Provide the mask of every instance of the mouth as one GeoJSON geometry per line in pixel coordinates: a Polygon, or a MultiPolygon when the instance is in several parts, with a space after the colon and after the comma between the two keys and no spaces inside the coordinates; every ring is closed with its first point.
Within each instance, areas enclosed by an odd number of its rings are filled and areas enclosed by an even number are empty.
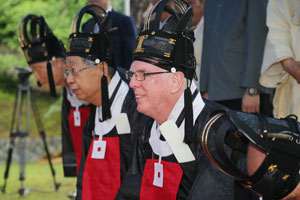
{"type": "Polygon", "coordinates": [[[144,95],[135,95],[136,99],[139,99],[144,97],[144,95]]]}
{"type": "Polygon", "coordinates": [[[80,89],[72,89],[72,91],[76,96],[78,94],[79,90],[80,89]]]}

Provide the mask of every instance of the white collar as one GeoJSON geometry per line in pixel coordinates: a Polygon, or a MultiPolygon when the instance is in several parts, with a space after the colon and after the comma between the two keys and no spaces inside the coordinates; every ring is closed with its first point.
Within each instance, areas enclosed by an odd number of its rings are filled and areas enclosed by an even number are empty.
{"type": "Polygon", "coordinates": [[[112,118],[104,121],[102,122],[99,121],[99,113],[101,117],[102,115],[102,106],[100,106],[96,108],[95,121],[95,134],[98,135],[104,135],[110,132],[115,126],[115,121],[114,119],[120,114],[122,109],[123,103],[129,90],[129,88],[127,84],[121,80],[121,79],[118,72],[116,71],[110,82],[108,86],[109,97],[110,99],[112,95],[118,84],[120,80],[122,81],[118,91],[112,103],[110,108],[112,116],[112,118]]]}
{"type": "Polygon", "coordinates": [[[112,6],[110,5],[106,11],[107,13],[112,11],[112,6]]]}
{"type": "MultiPolygon", "coordinates": [[[[173,153],[166,141],[159,140],[161,133],[159,129],[159,125],[157,121],[155,120],[152,126],[151,133],[149,140],[150,146],[151,146],[154,153],[162,157],[171,155],[173,153]]],[[[181,112],[184,107],[184,92],[176,103],[168,117],[168,120],[172,120],[176,121],[178,118],[181,112]]],[[[200,95],[199,92],[193,102],[193,124],[194,126],[196,120],[200,114],[200,113],[205,105],[203,100],[200,95]]],[[[185,124],[185,119],[181,124],[179,128],[180,133],[184,136],[185,134],[185,128],[184,130],[185,124]]],[[[192,94],[197,88],[195,83],[193,79],[191,86],[191,88],[192,94]]]]}
{"type": "MultiPolygon", "coordinates": [[[[184,107],[184,94],[183,92],[181,96],[179,99],[176,103],[168,117],[168,120],[172,120],[176,121],[178,118],[180,114],[184,107]]],[[[200,113],[204,106],[204,103],[200,95],[201,94],[197,94],[197,95],[193,102],[193,125],[195,122],[197,117],[200,113]]],[[[192,95],[193,93],[197,88],[195,83],[193,79],[191,86],[191,87],[192,95]]],[[[183,122],[180,127],[182,127],[182,125],[184,122],[183,120],[183,122]]]]}

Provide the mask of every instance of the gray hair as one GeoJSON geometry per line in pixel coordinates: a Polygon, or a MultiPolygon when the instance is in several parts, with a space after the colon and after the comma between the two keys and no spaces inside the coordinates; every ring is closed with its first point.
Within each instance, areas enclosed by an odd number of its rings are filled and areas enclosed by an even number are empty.
{"type": "MultiPolygon", "coordinates": [[[[97,64],[93,61],[82,57],[80,57],[82,61],[85,65],[95,65],[97,64]]],[[[111,77],[115,74],[116,70],[113,68],[109,66],[108,67],[108,72],[111,77]]]]}

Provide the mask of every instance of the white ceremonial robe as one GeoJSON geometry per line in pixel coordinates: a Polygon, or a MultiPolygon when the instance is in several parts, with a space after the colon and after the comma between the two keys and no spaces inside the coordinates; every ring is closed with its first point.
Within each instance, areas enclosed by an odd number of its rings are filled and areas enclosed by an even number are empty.
{"type": "Polygon", "coordinates": [[[278,118],[280,117],[284,117],[290,114],[295,114],[300,118],[300,86],[294,78],[285,71],[283,70],[281,61],[287,58],[292,58],[296,61],[300,61],[300,28],[299,30],[300,22],[300,1],[296,0],[270,0],[267,9],[267,25],[269,29],[265,49],[263,63],[261,71],[260,84],[266,87],[272,88],[276,88],[276,90],[273,102],[274,110],[274,117],[278,118]]]}

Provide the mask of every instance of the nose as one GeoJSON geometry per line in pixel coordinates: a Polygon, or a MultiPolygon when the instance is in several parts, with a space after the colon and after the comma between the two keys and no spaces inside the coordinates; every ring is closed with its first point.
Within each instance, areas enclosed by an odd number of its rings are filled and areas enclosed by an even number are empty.
{"type": "Polygon", "coordinates": [[[36,81],[40,81],[40,76],[38,72],[34,71],[33,72],[33,73],[35,77],[36,81]]]}
{"type": "Polygon", "coordinates": [[[133,75],[129,83],[129,86],[133,89],[139,86],[140,85],[140,81],[137,80],[135,76],[136,75],[133,75]]]}
{"type": "Polygon", "coordinates": [[[74,83],[74,78],[72,74],[73,73],[69,73],[66,79],[67,80],[67,84],[70,85],[70,84],[74,83]]]}

